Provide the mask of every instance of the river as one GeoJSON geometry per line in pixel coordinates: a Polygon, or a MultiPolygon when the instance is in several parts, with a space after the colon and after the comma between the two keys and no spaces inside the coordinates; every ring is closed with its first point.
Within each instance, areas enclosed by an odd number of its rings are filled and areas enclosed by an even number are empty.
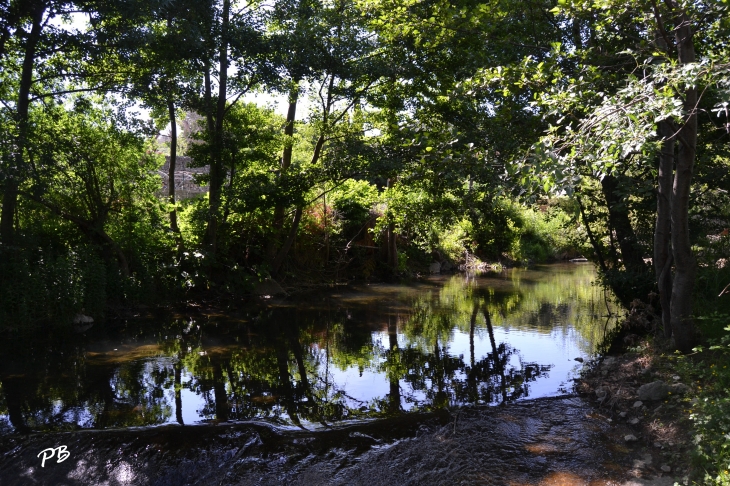
{"type": "MultiPolygon", "coordinates": [[[[227,315],[181,316],[101,324],[78,336],[49,331],[44,338],[0,342],[4,357],[0,367],[0,436],[5,459],[19,462],[0,469],[8,480],[25,468],[38,482],[40,458],[28,450],[57,448],[61,439],[76,458],[64,468],[66,480],[78,470],[81,450],[90,465],[97,444],[105,444],[104,460],[117,466],[91,475],[110,484],[145,484],[151,463],[164,470],[158,461],[146,462],[145,474],[125,461],[121,447],[113,462],[108,454],[122,443],[141,458],[152,446],[169,452],[175,442],[174,464],[191,454],[198,458],[191,477],[208,475],[211,465],[200,465],[200,450],[217,450],[216,456],[270,466],[269,453],[283,454],[278,473],[293,481],[304,457],[329,457],[331,462],[354,461],[359,453],[397,444],[405,437],[436,433],[464,409],[463,424],[471,412],[514,402],[509,416],[526,419],[542,407],[554,407],[543,419],[545,427],[566,427],[562,435],[577,435],[573,442],[590,446],[579,422],[557,420],[555,408],[586,411],[570,396],[572,381],[614,321],[617,308],[601,288],[593,284],[596,269],[590,264],[555,264],[488,274],[435,276],[410,284],[354,284],[296,298],[262,299],[263,304],[227,315]],[[130,483],[123,480],[122,463],[128,464],[130,483]],[[298,467],[283,467],[296,456],[298,467]],[[305,444],[316,444],[319,456],[311,451],[305,444]]],[[[499,406],[489,420],[505,413],[499,406]]],[[[163,475],[151,482],[166,484],[163,475]]]]}

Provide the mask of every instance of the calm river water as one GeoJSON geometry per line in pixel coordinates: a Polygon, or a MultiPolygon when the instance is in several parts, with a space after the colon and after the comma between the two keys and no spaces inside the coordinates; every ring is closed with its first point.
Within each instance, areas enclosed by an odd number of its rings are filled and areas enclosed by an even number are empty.
{"type": "Polygon", "coordinates": [[[362,284],[279,302],[249,311],[236,319],[218,316],[150,321],[132,321],[116,326],[97,325],[84,335],[53,336],[44,341],[0,343],[5,356],[0,364],[0,434],[29,431],[124,428],[172,423],[189,424],[258,420],[284,427],[316,428],[323,425],[468,404],[490,404],[564,394],[580,366],[575,357],[588,358],[612,321],[606,315],[615,308],[596,285],[593,265],[557,264],[477,276],[459,275],[434,277],[413,285],[362,284]]]}

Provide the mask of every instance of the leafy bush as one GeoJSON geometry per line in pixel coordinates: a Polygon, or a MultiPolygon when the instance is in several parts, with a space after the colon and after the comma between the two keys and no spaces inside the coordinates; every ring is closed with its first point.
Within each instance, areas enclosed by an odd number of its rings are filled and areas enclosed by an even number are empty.
{"type": "Polygon", "coordinates": [[[692,401],[690,417],[695,427],[694,443],[695,447],[693,458],[696,468],[705,475],[700,479],[707,484],[730,485],[730,406],[730,327],[730,316],[721,314],[713,314],[698,318],[701,327],[724,327],[725,333],[718,340],[710,340],[708,348],[699,347],[695,349],[697,356],[681,357],[679,369],[696,384],[699,390],[698,395],[692,401]]]}

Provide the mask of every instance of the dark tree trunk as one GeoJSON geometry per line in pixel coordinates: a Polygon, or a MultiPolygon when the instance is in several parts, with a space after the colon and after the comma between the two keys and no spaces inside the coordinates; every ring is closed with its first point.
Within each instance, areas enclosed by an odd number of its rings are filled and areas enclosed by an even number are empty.
{"type": "MultiPolygon", "coordinates": [[[[280,172],[278,177],[280,180],[291,164],[293,147],[293,139],[299,90],[299,83],[298,80],[289,95],[289,103],[284,131],[286,142],[282,155],[280,166],[280,172]]],[[[272,225],[273,236],[269,244],[268,253],[270,261],[275,262],[277,255],[277,244],[283,227],[286,207],[283,202],[277,202],[274,209],[274,213],[272,225]]]]}
{"type": "MultiPolygon", "coordinates": [[[[692,317],[692,294],[695,282],[696,262],[690,246],[688,209],[692,174],[696,155],[697,133],[698,128],[696,112],[698,100],[698,93],[696,87],[685,90],[684,109],[687,117],[678,134],[679,146],[676,162],[676,168],[672,191],[671,214],[672,231],[671,238],[675,272],[672,288],[671,305],[671,325],[677,349],[684,353],[690,352],[695,343],[694,323],[692,317]]],[[[670,1],[677,14],[677,27],[675,31],[679,60],[680,64],[695,63],[695,52],[693,42],[692,24],[687,16],[674,1],[670,1]]]]}
{"type": "Polygon", "coordinates": [[[576,201],[578,205],[581,216],[582,221],[586,228],[586,232],[596,254],[600,268],[604,273],[608,272],[608,267],[604,258],[603,253],[599,244],[590,226],[585,209],[583,205],[580,197],[576,193],[576,201]]]}
{"type": "Polygon", "coordinates": [[[30,101],[30,90],[33,82],[32,78],[37,46],[39,41],[43,24],[43,16],[46,6],[39,2],[32,13],[32,26],[26,42],[19,87],[16,120],[18,128],[15,151],[15,172],[6,181],[3,194],[2,211],[0,218],[0,239],[5,247],[13,244],[15,235],[14,226],[15,215],[17,208],[18,193],[20,182],[23,176],[22,171],[25,166],[24,156],[28,127],[28,116],[30,101]]]}
{"type": "MultiPolygon", "coordinates": [[[[387,261],[390,269],[393,274],[397,273],[398,265],[397,242],[396,240],[395,223],[391,219],[387,228],[387,261]]],[[[387,181],[387,188],[392,188],[394,183],[390,177],[387,181]]]]}
{"type": "MultiPolygon", "coordinates": [[[[299,86],[297,82],[289,96],[289,103],[284,134],[286,139],[280,164],[280,179],[291,165],[293,148],[293,138],[299,92],[299,86]]],[[[273,226],[276,229],[281,229],[283,225],[285,207],[283,203],[277,203],[275,207],[273,226]]]]}
{"type": "Polygon", "coordinates": [[[637,239],[629,218],[628,208],[619,193],[619,179],[612,175],[605,175],[601,182],[602,190],[606,201],[609,214],[609,230],[614,230],[621,253],[623,263],[626,270],[630,272],[639,273],[643,271],[645,267],[641,251],[637,244],[637,239]]]}
{"type": "Polygon", "coordinates": [[[171,127],[170,136],[170,152],[168,178],[168,193],[169,201],[172,206],[171,212],[169,213],[171,230],[177,234],[179,233],[179,229],[177,219],[175,191],[175,177],[177,153],[177,132],[175,106],[173,100],[168,100],[168,110],[171,127]]]}
{"type": "Polygon", "coordinates": [[[214,261],[217,251],[217,237],[220,215],[222,189],[224,177],[223,162],[223,124],[226,106],[227,92],[228,52],[228,34],[231,4],[230,0],[224,0],[221,24],[221,43],[219,53],[219,78],[218,95],[213,133],[213,152],[210,160],[209,177],[209,218],[206,233],[206,242],[210,250],[211,261],[214,261]]]}
{"type": "Polygon", "coordinates": [[[665,337],[671,337],[672,331],[670,319],[670,300],[672,284],[671,265],[672,261],[671,246],[671,208],[672,178],[674,167],[674,149],[675,141],[673,137],[673,131],[668,121],[661,121],[659,125],[659,135],[664,140],[659,159],[657,202],[657,215],[654,236],[654,246],[653,263],[659,291],[662,323],[665,337]]]}

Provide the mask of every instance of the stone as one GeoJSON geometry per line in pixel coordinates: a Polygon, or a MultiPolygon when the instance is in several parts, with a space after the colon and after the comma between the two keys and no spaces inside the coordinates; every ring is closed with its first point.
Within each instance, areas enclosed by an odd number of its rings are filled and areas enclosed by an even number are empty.
{"type": "Polygon", "coordinates": [[[674,381],[678,381],[680,380],[680,376],[679,375],[676,375],[672,376],[672,378],[674,381]]]}
{"type": "Polygon", "coordinates": [[[660,380],[657,381],[643,385],[638,390],[638,397],[640,401],[661,400],[666,398],[670,392],[670,386],[660,380]]]}
{"type": "Polygon", "coordinates": [[[641,401],[637,401],[633,403],[633,408],[639,408],[643,406],[643,402],[641,401]]]}
{"type": "Polygon", "coordinates": [[[578,357],[574,359],[576,361],[582,363],[584,362],[584,359],[582,357],[578,357]]]}
{"type": "Polygon", "coordinates": [[[670,466],[666,465],[662,465],[660,469],[664,472],[668,473],[671,472],[672,468],[670,466]]]}
{"type": "Polygon", "coordinates": [[[656,448],[661,448],[662,446],[660,442],[654,442],[653,445],[656,448]]]}
{"type": "Polygon", "coordinates": [[[639,423],[639,419],[637,418],[633,418],[628,422],[632,425],[637,425],[639,423]]]}
{"type": "Polygon", "coordinates": [[[615,362],[616,362],[616,358],[612,357],[608,357],[604,359],[602,365],[605,367],[609,368],[613,366],[614,366],[615,362]]]}
{"type": "Polygon", "coordinates": [[[621,418],[625,418],[627,416],[627,412],[620,412],[619,415],[621,418]]]}
{"type": "Polygon", "coordinates": [[[431,264],[430,263],[429,270],[431,274],[440,274],[441,270],[441,265],[439,262],[435,262],[431,264]]]}
{"type": "Polygon", "coordinates": [[[632,434],[631,434],[624,436],[624,440],[627,442],[634,442],[638,441],[638,438],[632,434]]]}
{"type": "Polygon", "coordinates": [[[603,398],[607,395],[607,391],[606,388],[602,387],[599,387],[595,389],[595,393],[598,398],[603,398]]]}

